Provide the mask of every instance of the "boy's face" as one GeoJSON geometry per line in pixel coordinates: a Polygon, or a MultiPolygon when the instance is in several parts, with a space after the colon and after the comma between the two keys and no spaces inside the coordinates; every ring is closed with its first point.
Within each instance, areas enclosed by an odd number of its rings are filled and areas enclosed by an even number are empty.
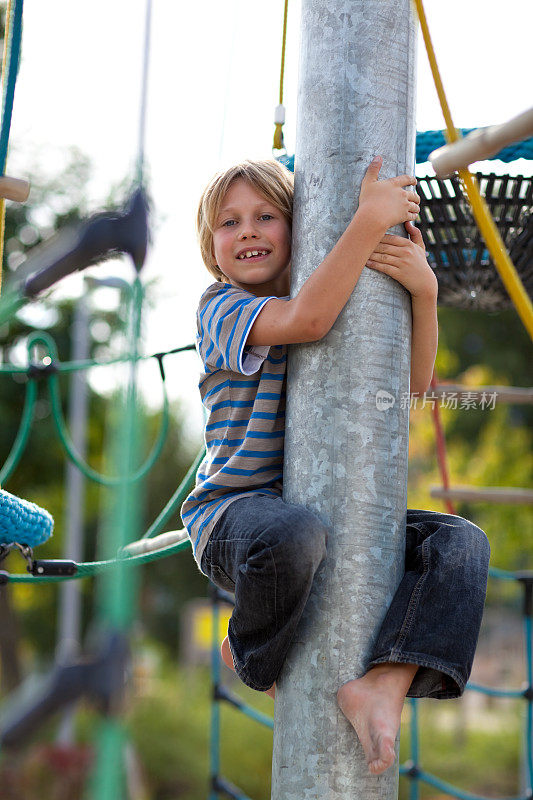
{"type": "Polygon", "coordinates": [[[254,189],[252,185],[238,178],[230,187],[223,199],[213,235],[213,246],[216,263],[231,284],[258,296],[285,296],[289,294],[290,259],[291,249],[291,232],[288,223],[280,210],[254,189]],[[245,255],[257,251],[259,255],[245,255]]]}

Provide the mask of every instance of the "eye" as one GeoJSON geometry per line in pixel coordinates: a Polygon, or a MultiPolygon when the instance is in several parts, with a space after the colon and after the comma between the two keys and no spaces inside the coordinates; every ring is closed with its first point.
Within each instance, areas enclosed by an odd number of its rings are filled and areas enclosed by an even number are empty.
{"type": "Polygon", "coordinates": [[[261,215],[260,219],[264,219],[265,218],[269,219],[273,219],[273,215],[272,215],[268,213],[265,213],[261,215]]]}
{"type": "Polygon", "coordinates": [[[222,227],[228,226],[226,227],[228,227],[232,225],[235,221],[236,220],[228,219],[230,220],[226,220],[222,225],[222,227]]]}

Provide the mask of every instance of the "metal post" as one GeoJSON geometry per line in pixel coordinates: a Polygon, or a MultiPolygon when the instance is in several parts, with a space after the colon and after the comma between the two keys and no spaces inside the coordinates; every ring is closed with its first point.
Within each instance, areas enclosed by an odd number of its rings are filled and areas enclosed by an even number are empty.
{"type": "MultiPolygon", "coordinates": [[[[403,572],[407,473],[409,403],[400,402],[409,392],[411,321],[410,296],[395,280],[365,269],[352,296],[329,334],[321,342],[290,347],[284,473],[284,499],[310,507],[329,525],[328,556],[316,576],[311,596],[278,682],[275,706],[272,788],[272,800],[361,800],[397,797],[398,764],[378,777],[369,774],[358,737],[337,706],[336,692],[344,682],[364,674],[367,657],[403,572]]],[[[416,30],[410,0],[303,0],[295,174],[296,182],[291,297],[335,244],[355,212],[361,179],[374,154],[385,157],[380,178],[414,171],[416,30]]]]}
{"type": "MultiPolygon", "coordinates": [[[[82,473],[72,462],[67,461],[66,490],[65,537],[64,557],[79,562],[83,560],[83,518],[85,491],[85,479],[82,473]]],[[[64,581],[61,586],[59,616],[59,638],[56,655],[58,661],[68,661],[78,656],[80,651],[81,599],[81,586],[79,581],[64,581]]],[[[70,384],[69,420],[73,443],[81,457],[85,457],[86,447],[87,405],[87,384],[85,371],[73,371],[70,384]]],[[[83,293],[75,305],[72,329],[72,360],[79,361],[87,359],[89,355],[89,311],[86,298],[83,293]]],[[[72,744],[74,739],[74,708],[70,707],[64,714],[57,738],[58,743],[63,745],[72,744]]]]}

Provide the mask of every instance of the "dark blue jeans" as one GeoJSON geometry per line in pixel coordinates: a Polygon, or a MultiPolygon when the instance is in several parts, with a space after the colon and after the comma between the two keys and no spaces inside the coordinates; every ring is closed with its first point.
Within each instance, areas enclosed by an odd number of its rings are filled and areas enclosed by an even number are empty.
{"type": "MultiPolygon", "coordinates": [[[[327,528],[318,516],[302,506],[285,503],[281,497],[258,494],[232,502],[217,522],[202,556],[201,568],[216,585],[235,594],[235,606],[228,626],[228,636],[236,672],[245,684],[258,691],[269,689],[277,679],[308,598],[316,571],[326,555],[327,528]]],[[[414,663],[420,665],[408,692],[409,697],[455,698],[461,696],[470,675],[485,602],[490,547],[484,531],[461,517],[429,511],[408,509],[406,523],[405,572],[383,622],[367,667],[386,662],[414,663]]]]}

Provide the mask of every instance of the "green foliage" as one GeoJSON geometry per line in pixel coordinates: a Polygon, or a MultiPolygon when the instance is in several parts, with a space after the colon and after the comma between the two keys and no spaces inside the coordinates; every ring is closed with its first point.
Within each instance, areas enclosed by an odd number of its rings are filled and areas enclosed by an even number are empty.
{"type": "MultiPolygon", "coordinates": [[[[492,313],[446,308],[439,308],[439,352],[437,358],[436,369],[440,380],[451,380],[463,375],[468,376],[473,368],[487,370],[476,376],[475,369],[472,373],[473,383],[477,376],[498,385],[527,386],[531,384],[531,359],[533,351],[530,339],[515,309],[492,313]]],[[[450,440],[461,439],[468,443],[471,448],[475,446],[487,421],[487,412],[472,413],[456,413],[447,428],[447,436],[450,440]]],[[[533,406],[523,405],[510,408],[509,426],[527,430],[533,423],[533,406]]]]}
{"type": "MultiPolygon", "coordinates": [[[[199,572],[190,549],[170,557],[152,562],[144,566],[141,575],[140,616],[145,630],[164,644],[173,657],[179,657],[179,625],[180,611],[186,601],[196,597],[207,596],[208,580],[199,572]]],[[[152,524],[174,493],[190,467],[190,463],[195,455],[183,446],[183,429],[186,424],[179,403],[173,405],[173,418],[165,446],[158,463],[147,477],[145,489],[145,503],[144,529],[152,524]]],[[[150,442],[154,440],[159,423],[158,414],[147,418],[147,429],[146,436],[150,442]]],[[[166,529],[171,530],[183,527],[178,510],[174,518],[167,524],[166,529]]]]}
{"type": "MultiPolygon", "coordinates": [[[[211,683],[206,667],[190,671],[166,663],[158,674],[147,679],[143,688],[137,688],[128,717],[128,728],[143,767],[151,800],[198,800],[207,796],[211,683]]],[[[521,737],[519,704],[506,701],[494,711],[465,715],[461,700],[445,703],[432,700],[419,701],[420,766],[426,771],[467,791],[488,796],[518,795],[519,758],[521,737]]],[[[220,755],[222,775],[255,800],[270,800],[272,731],[226,705],[220,704],[221,732],[220,755]]],[[[271,699],[230,678],[227,670],[223,668],[223,679],[242,700],[268,716],[273,716],[274,706],[271,699]]],[[[410,706],[406,705],[402,718],[400,761],[403,765],[410,757],[410,706]]],[[[94,718],[83,715],[82,742],[90,741],[94,731],[94,718]]],[[[421,782],[421,798],[441,799],[441,793],[421,782]]],[[[408,800],[409,780],[404,776],[400,780],[399,800],[408,800]]]]}
{"type": "MultiPolygon", "coordinates": [[[[500,704],[499,711],[473,716],[470,722],[462,720],[461,705],[465,700],[458,700],[445,704],[432,700],[419,701],[419,715],[420,767],[425,771],[461,790],[488,797],[516,796],[520,794],[519,780],[521,737],[519,722],[519,706],[515,702],[510,708],[508,703],[500,704]]],[[[404,762],[411,757],[409,741],[409,712],[406,708],[402,721],[400,752],[400,763],[404,762]]],[[[449,796],[421,781],[420,794],[421,799],[441,800],[449,796]]],[[[400,783],[399,800],[408,800],[410,780],[401,776],[400,783]]]]}
{"type": "MultiPolygon", "coordinates": [[[[448,469],[451,486],[464,485],[484,487],[530,487],[533,476],[532,434],[533,428],[533,406],[509,405],[497,400],[494,408],[447,409],[438,404],[446,439],[448,469]]],[[[447,381],[473,387],[483,385],[527,386],[530,381],[531,344],[520,320],[514,310],[492,314],[439,308],[439,347],[436,368],[439,381],[447,381]]],[[[533,524],[531,508],[527,506],[479,503],[455,503],[456,513],[471,520],[486,532],[491,543],[491,565],[510,570],[533,568],[533,524]]],[[[429,487],[442,485],[436,454],[435,432],[430,407],[411,410],[408,506],[446,511],[443,501],[431,499],[429,487]]]]}
{"type": "MultiPolygon", "coordinates": [[[[4,284],[18,280],[25,271],[25,257],[58,230],[86,215],[86,188],[90,171],[90,162],[78,151],[72,150],[61,173],[50,179],[37,167],[30,171],[32,187],[31,204],[9,204],[6,220],[6,272],[4,284]]],[[[22,460],[2,488],[46,507],[55,519],[54,535],[38,552],[39,557],[59,558],[64,554],[65,479],[67,459],[53,423],[46,381],[42,381],[39,386],[32,430],[22,460]]],[[[71,359],[71,333],[75,301],[48,295],[23,309],[7,324],[0,329],[0,352],[3,363],[26,364],[26,339],[36,328],[48,330],[56,344],[60,363],[71,359]]],[[[9,586],[25,637],[26,667],[30,671],[36,663],[51,661],[55,648],[59,584],[9,586]]],[[[143,492],[147,500],[143,519],[139,519],[139,529],[153,520],[174,491],[189,465],[192,455],[183,450],[179,404],[171,409],[169,433],[162,457],[148,478],[143,492]]],[[[176,586],[176,574],[163,567],[163,577],[153,570],[153,589],[147,588],[145,597],[157,596],[157,610],[152,614],[147,601],[147,618],[173,651],[177,650],[177,629],[175,615],[183,594],[191,596],[187,571],[192,575],[193,592],[205,584],[194,564],[187,562],[176,586]],[[162,604],[167,610],[166,614],[158,615],[162,604]]],[[[90,357],[106,361],[124,352],[124,319],[122,306],[109,311],[93,305],[90,329],[90,357]]],[[[0,453],[6,458],[12,446],[20,421],[27,380],[24,373],[13,376],[0,374],[0,407],[4,424],[0,429],[0,453]]],[[[94,469],[105,472],[104,456],[111,397],[98,393],[89,383],[89,419],[87,435],[87,460],[94,469]]],[[[86,480],[86,500],[84,512],[84,560],[91,561],[98,557],[97,538],[105,490],[86,480]]],[[[94,580],[77,583],[83,597],[83,637],[93,614],[94,580]]],[[[147,452],[159,429],[160,414],[141,408],[147,452]]],[[[71,383],[70,374],[59,374],[59,386],[63,415],[67,417],[71,383]]],[[[4,565],[11,572],[25,571],[25,564],[18,554],[11,554],[4,565]]],[[[122,187],[111,190],[105,206],[116,207],[118,194],[124,197],[127,192],[126,181],[122,187]]],[[[180,527],[179,514],[169,527],[180,527]]],[[[37,350],[32,355],[37,361],[43,354],[37,350]]],[[[94,372],[88,371],[89,380],[94,372]]]]}
{"type": "MultiPolygon", "coordinates": [[[[144,692],[138,692],[128,715],[127,725],[143,767],[151,800],[198,800],[208,794],[209,757],[210,701],[212,689],[208,668],[198,668],[193,671],[166,663],[159,675],[150,679],[144,692]]],[[[220,756],[223,775],[255,800],[270,798],[272,731],[223,704],[221,708],[221,743],[220,756]]],[[[266,715],[273,716],[274,706],[271,699],[246,687],[237,680],[231,683],[231,690],[266,715]]]]}
{"type": "Polygon", "coordinates": [[[198,798],[207,795],[209,710],[209,677],[205,669],[201,680],[191,681],[182,670],[175,669],[172,675],[168,675],[167,680],[156,685],[149,694],[136,702],[132,710],[128,725],[149,783],[153,788],[155,796],[162,798],[168,797],[198,798]],[[150,731],[159,733],[151,736],[150,731]]]}

